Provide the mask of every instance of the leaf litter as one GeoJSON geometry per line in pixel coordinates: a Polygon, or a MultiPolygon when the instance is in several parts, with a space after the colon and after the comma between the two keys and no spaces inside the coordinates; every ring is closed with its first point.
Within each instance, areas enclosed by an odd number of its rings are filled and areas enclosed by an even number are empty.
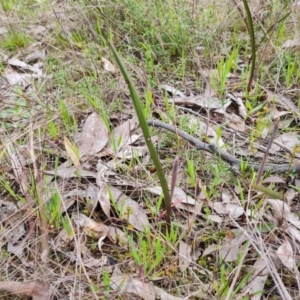
{"type": "MultiPolygon", "coordinates": [[[[69,138],[64,144],[73,165],[60,163],[54,170],[53,165],[45,172],[58,185],[62,200],[73,199],[68,203],[64,203],[62,210],[67,214],[74,210],[74,204],[88,207],[89,218],[83,214],[73,214],[73,220],[89,238],[98,238],[98,249],[103,255],[99,258],[94,258],[90,246],[80,238],[80,247],[84,265],[89,268],[97,267],[101,268],[109,265],[108,257],[104,254],[106,246],[104,242],[110,239],[116,244],[124,248],[128,247],[128,236],[117,226],[106,226],[95,218],[94,211],[101,212],[101,217],[109,222],[115,214],[115,209],[119,211],[118,222],[122,221],[125,228],[142,232],[150,223],[150,214],[143,204],[136,201],[136,194],[146,192],[156,200],[162,193],[161,188],[153,182],[146,188],[138,182],[133,182],[132,174],[120,175],[120,169],[128,164],[132,158],[141,160],[137,170],[144,171],[149,161],[146,148],[139,139],[140,135],[133,132],[137,127],[133,118],[120,123],[110,131],[98,113],[92,113],[86,118],[75,142],[79,152],[78,157],[69,138]]],[[[292,211],[293,202],[297,201],[297,195],[291,195],[287,204],[273,199],[264,199],[263,207],[268,212],[264,215],[260,213],[251,214],[253,223],[249,222],[249,228],[236,226],[242,220],[251,215],[243,212],[245,207],[244,199],[230,195],[226,200],[222,182],[222,194],[215,193],[209,200],[206,196],[200,199],[199,194],[190,187],[176,187],[172,205],[180,211],[187,211],[197,216],[200,225],[210,228],[212,222],[217,222],[219,226],[229,225],[240,229],[233,229],[234,234],[228,233],[219,244],[211,244],[204,248],[203,258],[212,254],[228,262],[236,262],[243,251],[243,244],[248,240],[255,245],[254,233],[249,229],[254,224],[271,220],[275,222],[285,238],[270,242],[274,244],[272,250],[281,261],[284,267],[293,270],[299,241],[299,218],[292,211]],[[211,209],[211,213],[207,215],[203,209],[211,209]]],[[[221,99],[207,81],[204,93],[198,94],[191,91],[188,97],[182,91],[186,87],[178,89],[166,84],[161,87],[174,97],[169,102],[178,106],[200,111],[205,121],[199,121],[201,128],[198,133],[201,138],[206,133],[211,143],[223,147],[228,151],[239,147],[228,128],[233,129],[235,138],[240,138],[236,133],[249,137],[249,125],[254,125],[257,116],[246,108],[244,96],[237,93],[232,97],[227,93],[225,99],[221,99]],[[221,135],[216,135],[216,127],[211,124],[223,125],[221,135]]],[[[20,85],[24,91],[36,79],[45,78],[43,67],[44,54],[38,49],[24,58],[16,56],[6,60],[5,69],[7,79],[11,85],[20,85]]],[[[149,283],[127,274],[110,277],[112,288],[118,290],[121,294],[131,293],[145,299],[155,299],[158,295],[162,299],[180,299],[149,283]]],[[[249,296],[254,299],[260,299],[260,295],[252,295],[264,289],[269,274],[267,261],[257,255],[253,261],[251,276],[239,295],[249,296]]],[[[24,195],[30,187],[29,174],[25,169],[31,165],[17,150],[8,147],[12,169],[11,175],[24,195]]],[[[266,110],[270,108],[269,102],[275,101],[278,109],[273,115],[283,117],[291,114],[288,125],[298,119],[299,109],[288,97],[267,90],[266,110]]],[[[15,228],[11,232],[12,242],[6,241],[8,250],[18,256],[25,265],[24,253],[27,229],[23,222],[20,227],[15,224],[5,223],[7,227],[15,228]],[[22,245],[19,249],[8,246],[17,240],[22,245]]],[[[297,134],[281,135],[277,137],[272,145],[273,152],[279,152],[287,148],[292,152],[298,147],[297,134]]],[[[179,246],[179,267],[182,273],[189,272],[191,259],[191,245],[181,240],[179,246]]],[[[57,237],[67,245],[74,244],[74,235],[62,230],[57,237]]],[[[116,67],[109,60],[101,57],[103,69],[117,77],[116,67]]],[[[38,39],[43,39],[49,27],[33,26],[38,39]]],[[[259,154],[253,153],[253,144],[244,145],[246,154],[255,159],[260,158],[259,154]]],[[[269,177],[262,183],[283,184],[285,179],[278,177],[269,177]]],[[[228,74],[228,87],[233,85],[240,76],[228,74]]],[[[258,198],[258,193],[250,191],[248,200],[250,205],[258,198]]],[[[61,249],[61,254],[80,262],[79,257],[61,249]]],[[[287,48],[298,47],[296,41],[289,40],[282,47],[287,48]]],[[[54,8],[63,17],[64,10],[57,3],[54,8]]],[[[46,294],[50,288],[46,283],[45,288],[41,286],[39,290],[46,294]]],[[[207,77],[204,73],[216,73],[215,70],[202,70],[202,76],[207,77]]],[[[119,79],[120,86],[124,89],[125,82],[119,79]]],[[[265,247],[269,247],[270,243],[266,236],[265,247]]],[[[264,139],[269,135],[267,131],[261,135],[264,139]]],[[[74,29],[74,21],[67,30],[74,29]]],[[[35,297],[34,291],[26,295],[35,297]]],[[[45,181],[49,188],[55,186],[45,181]]],[[[8,205],[2,202],[2,209],[8,205]]],[[[52,196],[43,197],[48,201],[52,196]]],[[[61,156],[66,158],[66,152],[61,156]]],[[[277,162],[278,156],[273,159],[277,162]]]]}

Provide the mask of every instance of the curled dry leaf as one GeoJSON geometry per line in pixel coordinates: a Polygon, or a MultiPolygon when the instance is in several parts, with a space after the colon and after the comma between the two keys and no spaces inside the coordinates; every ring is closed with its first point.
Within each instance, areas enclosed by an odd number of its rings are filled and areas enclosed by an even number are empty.
{"type": "Polygon", "coordinates": [[[296,266],[293,250],[291,245],[287,239],[285,239],[284,243],[277,249],[276,254],[283,264],[285,266],[290,270],[292,271],[295,270],[296,266]]]}
{"type": "Polygon", "coordinates": [[[126,294],[130,294],[135,295],[141,298],[141,299],[150,300],[162,299],[165,300],[182,300],[182,298],[173,296],[162,289],[154,286],[154,285],[143,282],[133,278],[127,275],[116,275],[111,277],[111,288],[114,290],[118,290],[119,295],[126,294]]]}
{"type": "Polygon", "coordinates": [[[235,94],[228,93],[227,96],[236,103],[238,107],[239,115],[244,119],[246,119],[247,115],[247,109],[244,104],[242,99],[241,98],[234,95],[235,94]]]}
{"type": "Polygon", "coordinates": [[[93,238],[99,239],[98,240],[98,245],[101,252],[101,248],[102,242],[106,237],[109,231],[108,227],[103,224],[95,222],[90,218],[84,215],[85,214],[79,214],[75,213],[71,216],[75,224],[82,228],[87,235],[93,238]]]}
{"type": "Polygon", "coordinates": [[[84,156],[92,156],[98,153],[104,148],[108,141],[108,132],[105,124],[101,117],[97,113],[93,113],[89,115],[84,124],[78,143],[78,148],[81,159],[84,156]]]}

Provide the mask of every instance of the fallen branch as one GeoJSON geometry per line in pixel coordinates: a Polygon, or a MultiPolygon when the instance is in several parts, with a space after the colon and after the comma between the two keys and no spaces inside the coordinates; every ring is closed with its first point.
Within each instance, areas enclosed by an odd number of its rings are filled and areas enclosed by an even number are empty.
{"type": "MultiPolygon", "coordinates": [[[[148,120],[148,125],[155,127],[159,127],[167,130],[176,134],[192,144],[196,149],[205,151],[214,154],[218,155],[220,158],[229,163],[233,166],[240,168],[241,160],[230,154],[225,151],[219,149],[216,145],[203,142],[196,138],[170,124],[167,124],[159,120],[148,120]]],[[[300,164],[296,165],[297,166],[292,166],[288,164],[282,165],[270,164],[265,165],[263,170],[275,173],[280,173],[293,172],[300,173],[300,164]]],[[[258,172],[260,168],[260,164],[254,164],[249,162],[246,169],[252,169],[258,172]]]]}

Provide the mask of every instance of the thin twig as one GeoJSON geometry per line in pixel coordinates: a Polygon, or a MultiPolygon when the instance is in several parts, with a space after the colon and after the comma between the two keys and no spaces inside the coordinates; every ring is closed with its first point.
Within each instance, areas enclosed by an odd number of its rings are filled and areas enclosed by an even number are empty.
{"type": "MultiPolygon", "coordinates": [[[[214,154],[218,155],[220,158],[234,166],[240,167],[240,163],[241,163],[240,159],[239,159],[225,151],[219,149],[216,145],[203,142],[198,139],[179,129],[172,125],[167,124],[159,120],[148,120],[148,125],[155,127],[159,127],[167,130],[176,134],[192,144],[198,149],[214,154]]],[[[264,165],[263,171],[267,171],[276,173],[280,173],[293,172],[300,173],[300,164],[295,165],[297,166],[292,166],[288,164],[282,165],[270,164],[264,165]]],[[[248,163],[247,168],[248,170],[252,169],[258,172],[260,168],[260,164],[256,164],[248,163]]]]}
{"type": "Polygon", "coordinates": [[[265,152],[262,160],[261,163],[258,175],[256,184],[260,184],[259,183],[263,174],[264,167],[266,164],[266,162],[268,155],[270,149],[277,132],[279,124],[280,118],[278,117],[275,122],[273,128],[271,136],[269,140],[269,142],[267,148],[265,152]]]}

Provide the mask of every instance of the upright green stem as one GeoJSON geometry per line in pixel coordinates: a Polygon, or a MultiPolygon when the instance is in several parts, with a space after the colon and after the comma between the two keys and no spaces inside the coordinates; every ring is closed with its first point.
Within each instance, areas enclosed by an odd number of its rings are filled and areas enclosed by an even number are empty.
{"type": "Polygon", "coordinates": [[[120,57],[116,50],[110,41],[108,41],[111,48],[114,56],[124,78],[128,86],[132,100],[138,119],[140,125],[142,130],[145,141],[150,153],[152,159],[155,165],[158,176],[160,181],[164,196],[164,202],[166,209],[166,220],[168,232],[170,230],[171,220],[171,199],[166,178],[159,159],[155,148],[151,140],[150,130],[144,115],[142,104],[134,84],[123,63],[122,62],[120,57]]]}

